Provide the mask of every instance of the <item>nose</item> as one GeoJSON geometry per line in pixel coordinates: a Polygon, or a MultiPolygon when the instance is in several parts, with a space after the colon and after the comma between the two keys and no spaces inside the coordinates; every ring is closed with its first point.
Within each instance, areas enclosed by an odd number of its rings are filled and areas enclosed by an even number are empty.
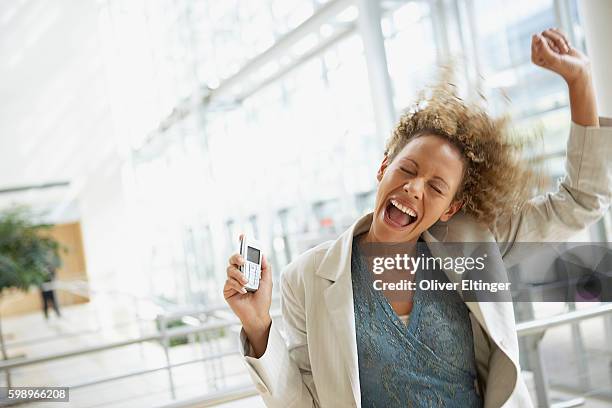
{"type": "Polygon", "coordinates": [[[408,194],[415,199],[420,200],[422,196],[424,186],[424,182],[419,178],[414,178],[404,184],[403,189],[408,194]]]}

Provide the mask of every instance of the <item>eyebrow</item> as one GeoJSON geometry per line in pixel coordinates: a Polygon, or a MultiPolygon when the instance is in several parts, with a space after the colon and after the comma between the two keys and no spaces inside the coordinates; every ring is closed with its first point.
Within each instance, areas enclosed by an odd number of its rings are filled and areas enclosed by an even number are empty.
{"type": "MultiPolygon", "coordinates": [[[[450,189],[450,188],[448,184],[442,177],[436,175],[432,178],[437,179],[444,183],[446,186],[446,187],[450,189]]],[[[414,160],[410,158],[407,158],[403,160],[406,160],[411,161],[416,167],[418,171],[419,166],[418,163],[414,160]]]]}

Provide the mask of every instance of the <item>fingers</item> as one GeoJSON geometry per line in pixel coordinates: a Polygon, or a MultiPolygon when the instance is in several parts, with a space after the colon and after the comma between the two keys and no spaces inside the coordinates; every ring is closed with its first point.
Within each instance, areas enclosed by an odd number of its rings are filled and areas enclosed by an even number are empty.
{"type": "Polygon", "coordinates": [[[551,30],[553,31],[561,37],[566,45],[568,50],[571,50],[572,48],[572,47],[567,37],[562,31],[557,28],[552,28],[551,30]]]}
{"type": "Polygon", "coordinates": [[[229,264],[226,270],[227,276],[226,285],[232,288],[238,292],[245,294],[246,290],[244,287],[248,281],[242,272],[238,268],[235,264],[229,264]]]}
{"type": "Polygon", "coordinates": [[[226,269],[227,278],[224,288],[224,294],[229,289],[239,293],[246,294],[247,292],[244,286],[248,281],[239,268],[243,263],[244,265],[244,260],[241,255],[237,253],[231,256],[229,260],[229,264],[226,269]]]}
{"type": "Polygon", "coordinates": [[[559,31],[552,29],[547,29],[540,34],[551,41],[556,49],[555,51],[560,52],[565,54],[569,52],[569,45],[565,37],[566,36],[561,35],[559,31]]]}
{"type": "Polygon", "coordinates": [[[538,34],[534,34],[532,37],[532,53],[534,44],[536,45],[536,50],[538,49],[537,47],[539,44],[540,38],[544,40],[543,41],[547,43],[550,49],[554,51],[555,53],[562,54],[562,51],[560,50],[552,39],[544,36],[542,31],[542,33],[538,34]]]}
{"type": "Polygon", "coordinates": [[[554,63],[556,57],[557,59],[559,55],[555,53],[551,47],[548,40],[541,35],[537,34],[532,37],[532,61],[536,64],[540,66],[548,66],[554,63]]]}
{"type": "Polygon", "coordinates": [[[246,277],[244,275],[239,269],[232,265],[229,265],[226,270],[227,274],[227,278],[231,278],[236,280],[244,286],[248,281],[246,277]]]}
{"type": "Polygon", "coordinates": [[[239,267],[243,265],[245,261],[244,262],[244,258],[238,253],[234,253],[229,259],[229,264],[235,266],[235,267],[239,267]]]}
{"type": "Polygon", "coordinates": [[[544,37],[546,42],[547,42],[551,50],[558,54],[563,54],[563,53],[556,45],[552,40],[546,37],[544,37]]]}
{"type": "Polygon", "coordinates": [[[246,294],[247,292],[243,285],[240,282],[233,278],[228,278],[225,283],[224,288],[224,293],[230,289],[234,291],[242,294],[246,294]]]}

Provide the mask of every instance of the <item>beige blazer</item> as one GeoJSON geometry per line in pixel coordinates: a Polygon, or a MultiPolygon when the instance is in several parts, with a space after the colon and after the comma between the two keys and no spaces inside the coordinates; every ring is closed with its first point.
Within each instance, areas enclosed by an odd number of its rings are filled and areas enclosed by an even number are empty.
{"type": "MultiPolygon", "coordinates": [[[[309,250],[288,265],[281,275],[281,305],[284,335],[280,331],[277,322],[272,323],[267,349],[259,359],[249,357],[250,347],[245,335],[241,331],[241,350],[256,388],[269,407],[360,407],[360,390],[350,267],[352,237],[369,229],[372,219],[371,213],[358,220],[336,240],[327,242],[309,250]]],[[[489,229],[464,213],[459,213],[447,222],[438,222],[422,235],[425,242],[500,242],[500,251],[495,254],[500,275],[506,276],[506,268],[519,261],[518,251],[513,251],[513,242],[563,242],[601,217],[611,203],[612,179],[612,119],[600,118],[601,128],[585,127],[572,123],[565,163],[566,174],[556,192],[534,197],[521,212],[502,219],[489,229]]],[[[512,302],[466,302],[472,322],[478,377],[475,387],[484,398],[485,407],[531,407],[532,403],[520,373],[518,344],[512,302]]],[[[435,252],[442,245],[432,245],[432,256],[445,256],[435,252]]],[[[453,271],[445,271],[451,282],[455,277],[453,271]]]]}

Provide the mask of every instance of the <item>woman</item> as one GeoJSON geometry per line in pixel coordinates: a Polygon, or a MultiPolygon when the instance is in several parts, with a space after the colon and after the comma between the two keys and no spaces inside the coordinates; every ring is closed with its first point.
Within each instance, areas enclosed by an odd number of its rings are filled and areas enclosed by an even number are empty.
{"type": "MultiPolygon", "coordinates": [[[[491,255],[502,265],[502,276],[517,256],[511,244],[516,241],[564,241],[600,218],[610,203],[611,171],[608,158],[612,152],[612,128],[599,126],[588,61],[583,54],[571,47],[563,33],[552,28],[532,37],[532,62],[559,74],[568,85],[571,107],[572,125],[567,147],[566,176],[556,192],[525,200],[517,211],[516,203],[522,199],[528,172],[512,159],[512,147],[503,141],[503,124],[489,119],[482,111],[465,105],[451,93],[436,91],[426,105],[404,115],[394,131],[377,174],[378,186],[374,211],[360,219],[336,240],[313,248],[288,265],[281,277],[281,305],[286,340],[269,315],[272,287],[270,266],[264,259],[259,291],[246,294],[243,275],[238,270],[243,261],[237,254],[230,258],[223,296],[242,323],[242,351],[256,387],[268,406],[280,407],[401,406],[447,406],[524,407],[532,405],[520,372],[514,316],[511,302],[462,302],[449,304],[428,300],[417,290],[414,296],[400,299],[385,298],[371,290],[370,272],[361,261],[365,243],[413,243],[424,240],[433,253],[438,242],[500,242],[499,251],[491,255]]],[[[453,271],[444,271],[451,280],[453,271]]]]}

